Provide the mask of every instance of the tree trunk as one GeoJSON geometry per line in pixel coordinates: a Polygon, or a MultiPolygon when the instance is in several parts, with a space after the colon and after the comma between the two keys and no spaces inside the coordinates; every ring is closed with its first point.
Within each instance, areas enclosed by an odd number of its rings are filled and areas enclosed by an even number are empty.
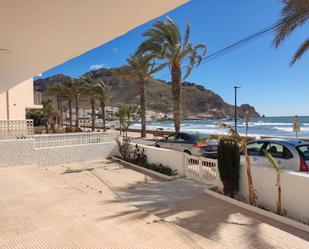
{"type": "Polygon", "coordinates": [[[103,123],[103,131],[106,131],[105,122],[105,101],[103,100],[101,100],[101,108],[103,123]]]}
{"type": "Polygon", "coordinates": [[[62,128],[63,126],[63,107],[61,99],[60,101],[60,122],[62,128]]]}
{"type": "Polygon", "coordinates": [[[71,129],[72,127],[73,120],[72,115],[72,100],[70,100],[72,99],[68,100],[69,115],[69,123],[71,129]]]}
{"type": "Polygon", "coordinates": [[[276,182],[277,190],[277,214],[282,215],[283,215],[282,207],[281,194],[281,187],[280,176],[280,172],[277,172],[277,184],[276,182]]]}
{"type": "Polygon", "coordinates": [[[75,125],[78,129],[79,125],[79,101],[77,93],[75,96],[75,102],[76,116],[76,123],[75,125]]]}
{"type": "Polygon", "coordinates": [[[95,99],[93,98],[91,98],[91,106],[92,114],[91,112],[92,120],[92,131],[95,131],[95,116],[96,118],[95,113],[95,99]]]}
{"type": "Polygon", "coordinates": [[[252,177],[251,172],[251,168],[250,157],[248,156],[248,152],[246,147],[245,150],[245,158],[246,168],[248,184],[249,203],[251,205],[255,205],[255,200],[256,198],[254,190],[252,177]]]}
{"type": "Polygon", "coordinates": [[[146,80],[145,78],[141,78],[139,84],[140,99],[141,117],[141,137],[146,137],[146,90],[145,83],[146,85],[146,80]]]}
{"type": "Polygon", "coordinates": [[[57,122],[58,128],[60,126],[61,116],[61,100],[58,96],[57,99],[57,108],[59,112],[59,114],[57,118],[57,122]],[[59,116],[60,114],[60,118],[59,116]]]}
{"type": "Polygon", "coordinates": [[[172,76],[172,84],[171,88],[172,92],[173,108],[173,118],[175,130],[175,132],[180,132],[181,122],[182,117],[181,102],[181,89],[182,85],[181,80],[182,75],[180,65],[176,63],[175,62],[172,66],[171,72],[172,76]]]}

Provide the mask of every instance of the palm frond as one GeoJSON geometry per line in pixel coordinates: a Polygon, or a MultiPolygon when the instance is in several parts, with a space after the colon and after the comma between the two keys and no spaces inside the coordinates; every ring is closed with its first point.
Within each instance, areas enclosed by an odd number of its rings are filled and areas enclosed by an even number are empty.
{"type": "Polygon", "coordinates": [[[291,34],[296,28],[304,24],[308,21],[309,17],[309,1],[307,0],[284,0],[282,1],[284,5],[284,6],[281,12],[281,18],[279,21],[279,26],[275,29],[276,35],[274,42],[275,47],[277,48],[285,38],[291,34]]]}
{"type": "Polygon", "coordinates": [[[291,66],[302,57],[305,52],[309,49],[309,39],[307,39],[299,48],[294,55],[290,63],[290,67],[291,66]]]}
{"type": "Polygon", "coordinates": [[[264,149],[263,148],[263,152],[266,157],[276,171],[277,172],[279,173],[281,168],[279,164],[278,163],[269,152],[264,149]]]}

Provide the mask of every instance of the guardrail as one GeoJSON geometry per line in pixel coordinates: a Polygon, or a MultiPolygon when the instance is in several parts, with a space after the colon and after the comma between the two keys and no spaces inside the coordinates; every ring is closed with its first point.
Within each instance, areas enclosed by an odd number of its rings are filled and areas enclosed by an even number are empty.
{"type": "Polygon", "coordinates": [[[185,175],[188,177],[193,178],[206,184],[216,185],[216,184],[219,179],[219,174],[217,164],[217,160],[203,157],[198,157],[189,155],[185,155],[185,175]]]}
{"type": "Polygon", "coordinates": [[[53,134],[35,135],[33,136],[34,140],[34,148],[41,148],[58,147],[75,146],[82,145],[97,144],[114,142],[116,138],[119,134],[118,132],[85,132],[81,133],[58,134],[53,134]]]}
{"type": "Polygon", "coordinates": [[[0,140],[15,139],[25,139],[32,138],[33,134],[33,120],[0,120],[0,140]]]}

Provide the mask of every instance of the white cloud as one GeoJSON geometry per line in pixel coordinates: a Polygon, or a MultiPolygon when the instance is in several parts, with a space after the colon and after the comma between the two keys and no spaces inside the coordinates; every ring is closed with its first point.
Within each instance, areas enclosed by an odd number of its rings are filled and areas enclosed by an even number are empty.
{"type": "Polygon", "coordinates": [[[90,66],[89,69],[89,70],[93,71],[91,70],[96,70],[106,67],[104,68],[109,68],[104,64],[94,64],[90,66]]]}

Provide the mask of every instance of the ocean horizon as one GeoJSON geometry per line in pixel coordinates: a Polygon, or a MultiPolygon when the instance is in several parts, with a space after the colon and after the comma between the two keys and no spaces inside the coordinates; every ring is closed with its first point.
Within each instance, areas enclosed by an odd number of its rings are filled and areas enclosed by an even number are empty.
{"type": "MultiPolygon", "coordinates": [[[[248,133],[251,136],[279,136],[294,137],[297,135],[293,131],[293,120],[294,116],[283,116],[279,117],[275,117],[253,118],[250,119],[248,133]]],[[[224,123],[233,127],[234,127],[234,120],[230,119],[211,120],[207,119],[201,120],[183,120],[181,124],[181,131],[194,132],[209,134],[226,134],[228,130],[217,127],[219,124],[224,123]]],[[[174,131],[173,121],[169,120],[163,121],[151,121],[147,122],[146,127],[150,130],[154,130],[160,128],[167,131],[174,131]]],[[[309,116],[299,116],[300,120],[300,131],[297,136],[299,137],[309,138],[309,116]]],[[[239,134],[245,135],[245,124],[243,119],[239,119],[237,125],[239,134]]],[[[134,123],[130,125],[130,128],[141,128],[140,123],[134,123]]]]}

